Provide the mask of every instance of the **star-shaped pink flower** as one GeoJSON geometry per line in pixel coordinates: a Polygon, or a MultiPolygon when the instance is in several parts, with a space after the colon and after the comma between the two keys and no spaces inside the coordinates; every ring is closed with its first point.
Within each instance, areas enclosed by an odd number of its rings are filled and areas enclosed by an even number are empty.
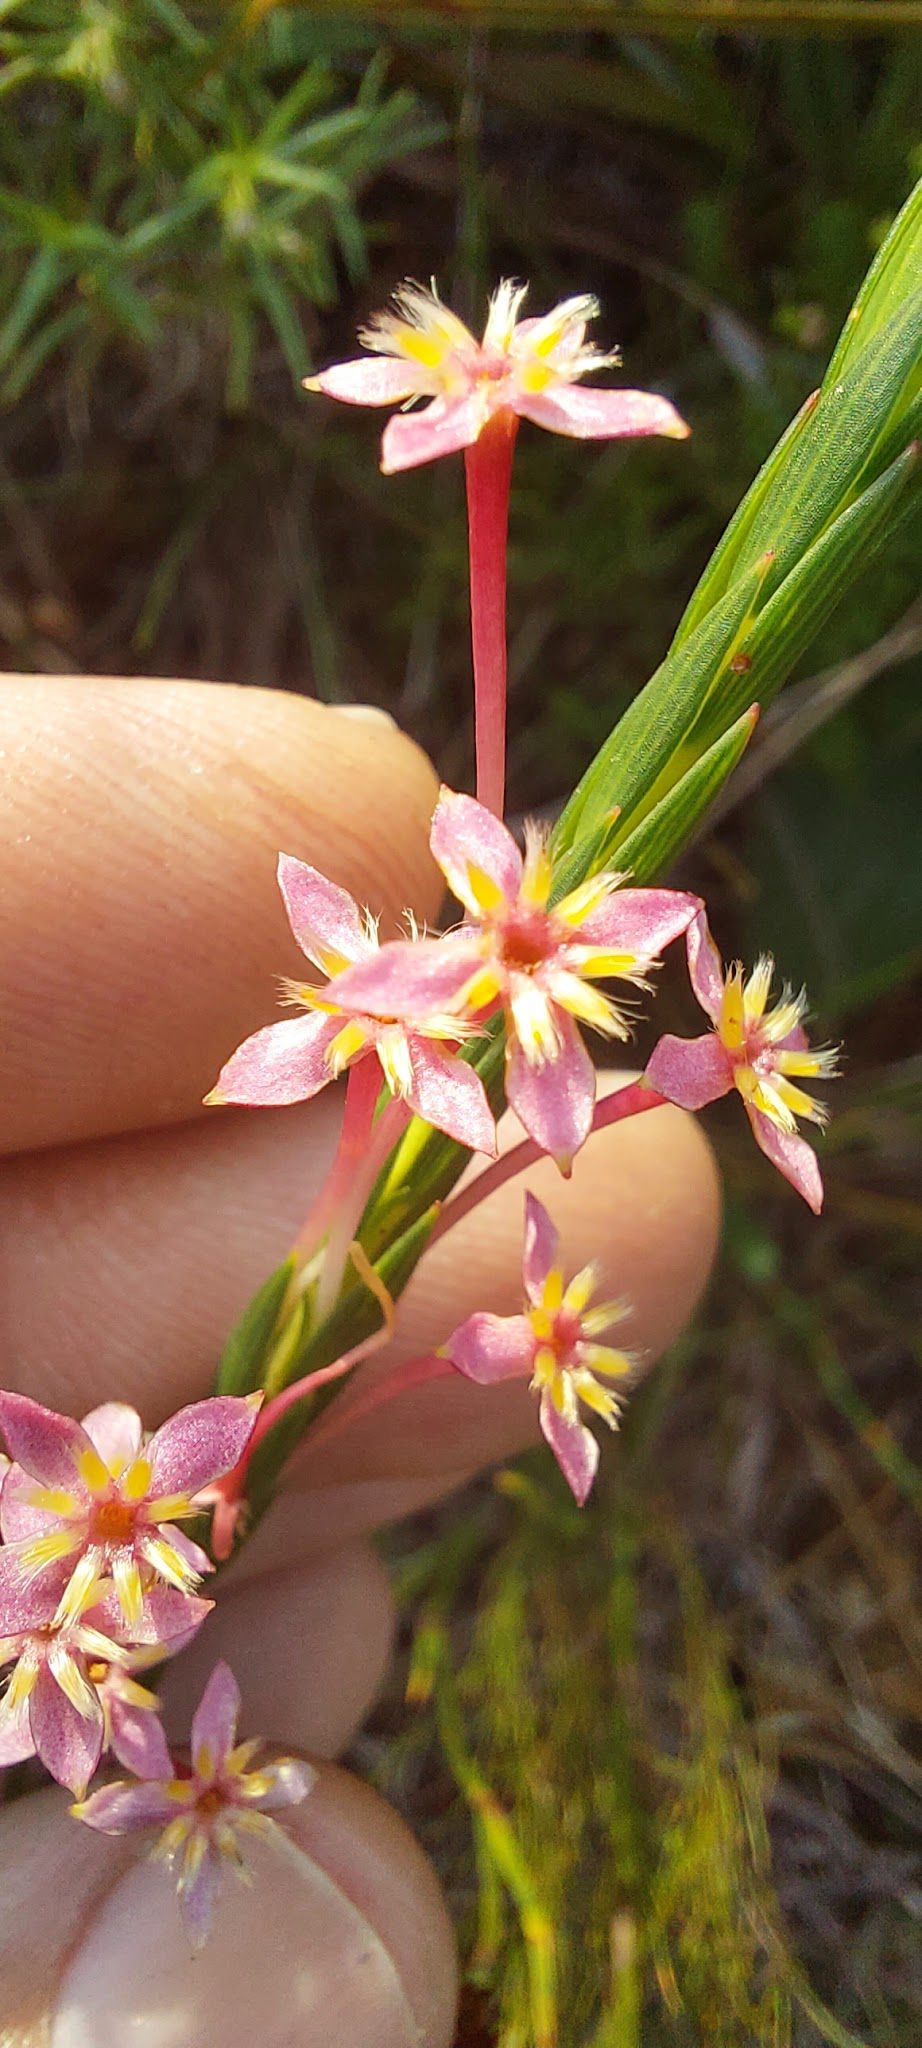
{"type": "Polygon", "coordinates": [[[445,1356],[465,1375],[483,1385],[526,1375],[539,1396],[540,1426],[580,1506],[585,1503],[596,1473],[600,1454],[594,1435],[579,1417],[580,1400],[614,1429],[621,1409],[605,1380],[627,1377],[636,1362],[629,1354],[598,1341],[626,1313],[621,1303],[606,1303],[589,1308],[597,1271],[590,1264],[566,1284],[558,1259],[558,1234],[542,1203],[527,1193],[523,1277],[526,1300],[524,1314],[508,1317],[476,1312],[455,1331],[443,1348],[445,1356]]]}
{"type": "Polygon", "coordinates": [[[660,1040],[646,1068],[646,1079],[664,1098],[695,1111],[735,1088],[741,1094],[758,1146],[818,1214],[823,1204],[822,1180],[814,1151],[797,1132],[797,1117],[822,1125],[827,1112],[797,1082],[835,1074],[837,1055],[833,1048],[810,1049],[802,1024],[807,998],[785,989],[775,1007],[767,1008],[774,970],[772,957],[762,955],[747,980],[739,964],[726,973],[703,912],[688,927],[687,944],[690,977],[697,998],[714,1028],[693,1041],[667,1035],[660,1040]]]}
{"type": "Polygon", "coordinates": [[[340,978],[337,985],[341,1004],[381,1015],[429,1005],[441,1011],[483,1016],[502,1004],[507,1020],[506,1095],[530,1136],[566,1170],[591,1130],[596,1075],[578,1026],[586,1022],[608,1036],[627,1037],[627,1024],[615,1004],[594,985],[597,979],[618,977],[643,988],[662,948],[685,930],[701,905],[697,896],[671,890],[623,887],[620,875],[602,872],[551,907],[552,867],[543,837],[530,831],[524,859],[505,825],[471,797],[442,788],[429,841],[435,858],[470,918],[457,932],[438,939],[391,943],[340,978]]]}
{"type": "Polygon", "coordinates": [[[376,315],[358,337],[371,354],[332,367],[304,381],[307,388],[355,405],[404,405],[417,398],[431,401],[421,411],[401,414],[389,421],[382,441],[382,470],[391,474],[473,445],[490,420],[502,413],[527,419],[554,432],[581,439],[661,435],[684,439],[690,431],[668,399],[635,390],[580,389],[577,381],[589,373],[618,364],[618,353],[603,353],[586,340],[587,324],[599,315],[598,301],[589,294],[575,295],[538,318],[517,318],[528,288],[505,280],[492,296],[484,334],[480,343],[439,298],[436,291],[408,282],[395,293],[391,309],[376,315]]]}
{"type": "Polygon", "coordinates": [[[357,1061],[375,1054],[389,1088],[422,1118],[472,1150],[495,1154],[495,1125],[479,1076],[456,1052],[468,1034],[460,1019],[440,1014],[433,1004],[403,1005],[391,1016],[365,1016],[344,1010],[337,997],[342,971],[351,965],[373,963],[381,951],[374,922],[362,916],[350,895],[307,864],[285,854],[279,856],[278,880],[293,935],[307,957],[327,979],[321,988],[286,982],[287,992],[307,1013],[266,1027],[244,1041],[225,1065],[207,1101],[214,1104],[281,1105],[310,1099],[357,1061]]]}
{"type": "Polygon", "coordinates": [[[0,1707],[0,1768],[37,1753],[49,1774],[79,1797],[84,1793],[107,1742],[120,1739],[127,1722],[149,1697],[128,1676],[137,1658],[160,1659],[188,1641],[214,1604],[163,1587],[153,1591],[144,1617],[150,1648],[132,1649],[118,1604],[112,1593],[75,1619],[62,1618],[60,1608],[68,1580],[60,1565],[27,1588],[13,1584],[8,1573],[0,1582],[0,1666],[14,1664],[0,1707]]]}
{"type": "Polygon", "coordinates": [[[207,1938],[225,1869],[244,1872],[238,1837],[272,1832],[271,1814],[302,1802],[312,1787],[316,1775],[309,1765],[287,1757],[250,1769],[260,1741],[235,1742],[241,1695],[227,1665],[219,1662],[211,1675],[192,1723],[190,1771],[173,1761],[158,1717],[149,1714],[138,1727],[133,1757],[122,1757],[139,1782],[119,1781],[98,1791],[72,1809],[76,1817],[98,1831],[116,1835],[158,1827],[163,1830],[154,1852],[176,1879],[181,1911],[192,1946],[199,1949],[207,1938]]]}
{"type": "MultiPolygon", "coordinates": [[[[217,1397],[184,1407],[146,1440],[137,1411],[120,1402],[105,1403],[78,1423],[22,1395],[0,1390],[0,1425],[12,1457],[0,1494],[0,1576],[28,1590],[46,1571],[68,1566],[59,1608],[61,1621],[77,1620],[105,1581],[111,1580],[126,1624],[140,1642],[152,1639],[143,1631],[156,1622],[158,1581],[187,1596],[213,1566],[206,1553],[175,1524],[199,1512],[194,1496],[239,1462],[255,1425],[259,1398],[217,1397]]],[[[188,1609],[191,1626],[199,1603],[188,1609]]]]}

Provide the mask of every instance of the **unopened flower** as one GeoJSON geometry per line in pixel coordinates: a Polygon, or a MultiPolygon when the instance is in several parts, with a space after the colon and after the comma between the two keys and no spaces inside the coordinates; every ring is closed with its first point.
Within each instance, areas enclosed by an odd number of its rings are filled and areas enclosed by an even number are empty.
{"type": "Polygon", "coordinates": [[[823,1125],[827,1112],[798,1083],[835,1074],[837,1054],[832,1048],[811,1049],[801,1024],[807,1007],[804,991],[795,996],[787,987],[773,1008],[768,1005],[775,964],[769,955],[762,956],[747,979],[738,963],[726,973],[702,912],[688,928],[687,947],[693,991],[715,1028],[692,1041],[666,1035],[657,1045],[646,1070],[646,1079],[660,1094],[686,1109],[697,1110],[736,1087],[742,1097],[757,1144],[818,1214],[823,1204],[823,1187],[815,1152],[797,1130],[798,1117],[823,1125]]]}
{"type": "Polygon", "coordinates": [[[271,1833],[276,1824],[268,1816],[305,1799],[316,1777],[309,1765],[287,1757],[251,1769],[260,1740],[235,1744],[241,1695],[227,1665],[219,1662],[211,1675],[192,1723],[190,1770],[173,1761],[158,1717],[146,1716],[130,1766],[138,1782],[119,1781],[98,1791],[72,1809],[76,1817],[98,1831],[116,1835],[157,1827],[163,1830],[152,1853],[165,1863],[176,1880],[181,1911],[193,1948],[200,1948],[208,1936],[224,1871],[229,1867],[245,1875],[240,1837],[271,1833]]]}
{"type": "Polygon", "coordinates": [[[147,1439],[135,1409],[115,1401],[94,1409],[80,1424],[19,1394],[0,1390],[0,1424],[13,1459],[0,1492],[0,1569],[9,1581],[27,1586],[66,1563],[66,1583],[60,1598],[60,1619],[77,1620],[104,1581],[111,1580],[125,1622],[137,1641],[157,1640],[165,1588],[171,1587],[187,1598],[189,1625],[194,1626],[201,1605],[191,1597],[202,1576],[214,1567],[204,1550],[175,1525],[198,1512],[193,1496],[239,1461],[255,1425],[260,1399],[221,1396],[184,1407],[147,1439]]]}
{"type": "Polygon", "coordinates": [[[594,1265],[588,1265],[566,1284],[558,1259],[558,1234],[542,1203],[527,1193],[523,1273],[526,1300],[524,1314],[508,1317],[476,1312],[456,1330],[443,1348],[445,1356],[465,1375],[481,1384],[530,1375],[531,1389],[539,1395],[539,1424],[580,1506],[585,1504],[600,1460],[598,1446],[592,1432],[580,1418],[579,1401],[615,1428],[621,1408],[606,1380],[627,1377],[636,1362],[628,1353],[598,1342],[600,1337],[625,1316],[624,1304],[606,1303],[588,1307],[598,1278],[594,1265]]]}
{"type": "MultiPolygon", "coordinates": [[[[123,1619],[113,1593],[76,1618],[62,1618],[61,1607],[67,1579],[60,1566],[25,1589],[14,1589],[8,1582],[0,1591],[0,1666],[13,1665],[0,1707],[0,1764],[6,1765],[36,1753],[54,1779],[82,1797],[106,1744],[127,1725],[127,1721],[149,1697],[128,1675],[135,1656],[160,1658],[189,1638],[189,1600],[175,1592],[163,1592],[159,1604],[159,1625],[163,1632],[155,1647],[136,1653],[128,1647],[123,1619]]],[[[197,1626],[212,1604],[195,1600],[197,1626]]]]}
{"type": "Polygon", "coordinates": [[[211,1104],[280,1105],[308,1100],[357,1061],[375,1054],[389,1088],[427,1122],[474,1150],[495,1154],[495,1125],[479,1076],[457,1054],[457,1047],[468,1034],[463,1023],[423,1001],[414,1012],[402,1007],[392,1018],[346,1012],[338,1002],[338,975],[352,964],[374,962],[380,950],[374,921],[363,917],[350,895],[306,863],[284,854],[279,857],[278,880],[292,932],[303,952],[326,978],[322,988],[286,982],[288,997],[305,1007],[303,1015],[268,1026],[248,1038],[228,1060],[206,1101],[211,1104]]]}
{"type": "Polygon", "coordinates": [[[490,419],[504,413],[575,438],[610,438],[659,434],[684,439],[690,431],[669,401],[653,394],[630,390],[580,389],[577,381],[589,373],[618,364],[618,352],[603,353],[586,340],[587,325],[599,315],[598,301],[589,293],[565,299],[543,317],[517,318],[528,288],[505,280],[492,295],[482,341],[478,342],[459,318],[442,303],[436,291],[409,282],[396,291],[390,308],[374,317],[358,337],[370,355],[336,365],[305,381],[306,388],[357,405],[403,404],[420,398],[431,401],[422,411],[392,418],[384,432],[381,469],[390,474],[472,445],[490,419]]]}
{"type": "Polygon", "coordinates": [[[524,859],[506,826],[471,797],[442,789],[432,826],[431,851],[470,918],[459,930],[440,939],[391,943],[340,979],[341,1002],[373,1012],[397,1014],[427,1001],[441,1010],[483,1015],[501,1003],[507,1020],[506,1097],[530,1135],[566,1171],[590,1132],[595,1094],[595,1072],[578,1027],[583,1022],[612,1037],[629,1035],[623,1012],[594,983],[614,976],[643,988],[662,948],[686,929],[701,899],[673,890],[623,887],[620,875],[601,872],[551,907],[552,866],[543,836],[529,831],[524,859]]]}

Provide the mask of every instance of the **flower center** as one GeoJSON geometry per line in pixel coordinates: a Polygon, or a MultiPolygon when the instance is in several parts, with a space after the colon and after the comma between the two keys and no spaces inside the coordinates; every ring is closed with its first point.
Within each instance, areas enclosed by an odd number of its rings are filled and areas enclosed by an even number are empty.
{"type": "Polygon", "coordinates": [[[206,1821],[210,1821],[216,1818],[226,1803],[224,1796],[220,1789],[216,1787],[212,1787],[200,1794],[196,1804],[197,1812],[206,1821]]]}
{"type": "Polygon", "coordinates": [[[506,967],[526,971],[532,970],[543,962],[555,949],[551,920],[546,912],[539,908],[516,907],[503,922],[501,937],[502,958],[506,967]]]}
{"type": "Polygon", "coordinates": [[[111,1498],[97,1504],[93,1519],[93,1538],[98,1544],[117,1547],[127,1544],[133,1536],[135,1520],[135,1508],[118,1498],[111,1498]]]}

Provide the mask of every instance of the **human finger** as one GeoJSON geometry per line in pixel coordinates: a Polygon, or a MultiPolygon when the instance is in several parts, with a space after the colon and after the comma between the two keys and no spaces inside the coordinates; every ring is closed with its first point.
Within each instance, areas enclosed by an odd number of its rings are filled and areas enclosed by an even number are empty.
{"type": "Polygon", "coordinates": [[[129,2037],[136,2048],[252,2048],[325,2048],[332,2039],[356,2048],[449,2048],[455,2015],[455,1963],[451,1931],[433,1871],[404,1825],[375,1794],[330,1764],[320,1764],[314,1788],[272,1839],[248,1848],[251,1887],[228,1879],[218,1903],[212,1935],[194,1958],[182,1928],[171,1877],[133,1837],[112,1838],[77,1829],[58,1790],[35,1795],[0,1812],[0,1861],[5,1873],[4,1913],[0,1929],[0,1997],[5,2039],[57,2048],[122,2048],[129,2037]]]}
{"type": "Polygon", "coordinates": [[[196,1113],[230,1047],[274,1013],[274,976],[303,967],[273,882],[280,847],[318,866],[393,926],[405,906],[433,915],[442,891],[427,846],[437,780],[423,753],[382,714],[352,715],[294,694],[171,680],[0,676],[0,750],[6,767],[0,791],[0,1013],[3,1019],[3,1057],[0,1063],[0,1152],[180,1120],[196,1113]]]}

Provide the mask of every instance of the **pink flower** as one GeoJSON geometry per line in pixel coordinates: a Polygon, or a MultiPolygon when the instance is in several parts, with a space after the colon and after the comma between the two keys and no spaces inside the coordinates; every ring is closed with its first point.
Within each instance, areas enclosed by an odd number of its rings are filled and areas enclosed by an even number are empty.
{"type": "Polygon", "coordinates": [[[127,1647],[126,1633],[118,1605],[112,1594],[76,1619],[61,1618],[61,1600],[66,1588],[66,1574],[58,1567],[24,1591],[8,1584],[0,1590],[0,1665],[15,1664],[0,1709],[0,1766],[37,1754],[54,1779],[82,1797],[107,1742],[120,1735],[127,1716],[151,1698],[127,1676],[136,1657],[155,1659],[176,1648],[194,1632],[189,1619],[190,1604],[197,1610],[196,1627],[213,1604],[163,1589],[155,1597],[157,1644],[140,1653],[127,1647]]]}
{"type": "Polygon", "coordinates": [[[735,1088],[741,1093],[757,1144],[818,1214],[823,1204],[823,1186],[814,1150],[796,1133],[798,1116],[822,1125],[826,1110],[796,1084],[797,1079],[832,1075],[836,1070],[836,1049],[810,1049],[802,1025],[807,999],[785,988],[775,1008],[767,1009],[774,969],[772,956],[761,956],[747,981],[738,963],[726,974],[702,911],[688,928],[687,946],[692,988],[715,1029],[692,1041],[666,1035],[655,1048],[644,1077],[661,1095],[688,1109],[697,1110],[735,1088]]]}
{"type": "Polygon", "coordinates": [[[458,1044],[469,1034],[464,1024],[424,1002],[410,1019],[405,1009],[393,1017],[347,1014],[337,999],[340,972],[354,963],[374,962],[380,950],[374,921],[361,916],[353,898],[305,863],[283,853],[278,864],[279,884],[294,937],[306,956],[328,979],[322,988],[286,982],[287,993],[307,1010],[305,1015],[264,1028],[246,1040],[228,1060],[206,1102],[216,1104],[279,1105],[308,1100],[360,1058],[375,1054],[389,1088],[427,1122],[474,1150],[495,1154],[495,1124],[481,1083],[473,1068],[455,1055],[458,1044]]]}
{"type": "Polygon", "coordinates": [[[526,1300],[524,1314],[508,1317],[476,1312],[455,1331],[442,1350],[454,1366],[481,1385],[509,1378],[530,1375],[531,1389],[540,1395],[540,1426],[578,1502],[584,1505],[596,1473],[600,1454],[594,1436],[578,1415],[580,1399],[614,1429],[621,1409],[612,1391],[597,1378],[623,1378],[636,1364],[630,1355],[597,1342],[598,1338],[624,1315],[623,1304],[609,1303],[587,1308],[596,1283],[596,1269],[590,1264],[565,1285],[558,1259],[558,1234],[542,1204],[530,1192],[527,1196],[523,1272],[526,1300]]]}
{"type": "Polygon", "coordinates": [[[428,1003],[440,1010],[484,1014],[501,1003],[507,1021],[506,1096],[529,1134],[566,1171],[589,1133],[595,1097],[595,1072],[577,1025],[582,1021],[612,1037],[629,1035],[622,1012],[593,985],[598,978],[619,977],[643,988],[662,948],[686,929],[701,900],[679,891],[623,888],[620,875],[601,872],[551,907],[552,868],[545,842],[535,830],[528,833],[524,861],[507,827],[474,799],[443,789],[434,817],[430,841],[433,855],[472,920],[444,938],[386,944],[375,957],[344,973],[337,987],[342,1005],[390,1015],[428,1003]]]}
{"type": "Polygon", "coordinates": [[[598,301],[588,293],[570,297],[539,318],[517,319],[527,288],[504,280],[492,296],[482,343],[440,300],[436,291],[408,282],[395,293],[391,308],[375,316],[358,338],[373,354],[334,366],[304,382],[307,389],[356,405],[404,404],[415,399],[430,399],[424,410],[392,418],[384,432],[381,469],[391,474],[472,445],[490,420],[500,414],[523,417],[553,431],[576,438],[609,438],[657,434],[684,439],[690,431],[669,401],[652,394],[628,390],[575,388],[584,375],[619,363],[617,352],[603,353],[585,340],[587,324],[599,315],[598,301]]]}
{"type": "MultiPolygon", "coordinates": [[[[100,1584],[111,1579],[124,1620],[136,1641],[157,1640],[164,1581],[189,1601],[192,1590],[213,1567],[206,1553],[174,1524],[198,1512],[193,1496],[239,1461],[256,1422],[260,1398],[217,1397],[184,1407],[147,1440],[137,1412],[123,1403],[109,1402],[94,1410],[80,1424],[18,1394],[0,1390],[0,1423],[13,1459],[0,1492],[0,1580],[27,1590],[47,1570],[69,1567],[58,1607],[61,1621],[75,1621],[95,1597],[100,1584]]],[[[195,1626],[201,1603],[192,1600],[187,1608],[190,1626],[195,1626]]]]}
{"type": "Polygon", "coordinates": [[[129,1766],[139,1783],[119,1781],[98,1791],[72,1809],[76,1817],[100,1832],[118,1835],[154,1827],[164,1828],[154,1852],[176,1878],[181,1912],[193,1947],[200,1948],[208,1936],[225,1867],[244,1874],[238,1836],[270,1833],[276,1825],[268,1815],[301,1802],[312,1788],[316,1775],[309,1765],[286,1757],[252,1770],[248,1768],[260,1744],[254,1740],[235,1746],[241,1695],[227,1665],[219,1662],[211,1675],[192,1723],[191,1737],[192,1772],[174,1764],[158,1718],[145,1716],[129,1766]]]}

